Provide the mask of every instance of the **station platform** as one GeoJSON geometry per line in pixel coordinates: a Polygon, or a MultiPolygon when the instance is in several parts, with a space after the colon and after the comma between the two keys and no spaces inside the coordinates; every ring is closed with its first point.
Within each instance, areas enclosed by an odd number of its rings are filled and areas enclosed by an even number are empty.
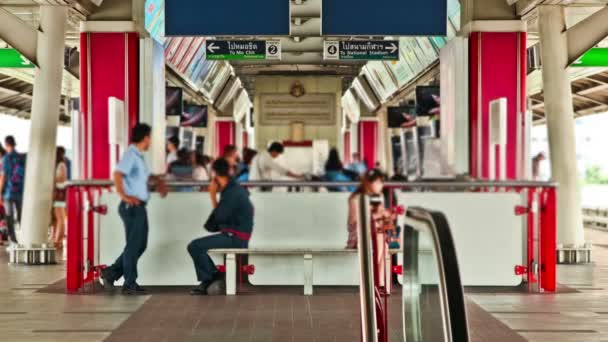
{"type": "MultiPolygon", "coordinates": [[[[314,296],[302,296],[300,287],[245,287],[238,296],[190,297],[186,287],[151,288],[148,296],[128,297],[97,292],[75,295],[64,294],[65,265],[61,264],[48,267],[8,265],[6,253],[0,253],[0,328],[3,341],[226,341],[359,341],[358,295],[356,287],[316,287],[314,296]]],[[[469,319],[471,341],[602,341],[608,331],[605,318],[608,313],[608,233],[587,229],[587,237],[595,243],[596,263],[588,265],[558,265],[559,288],[555,294],[530,294],[510,288],[465,289],[469,319]]],[[[390,341],[401,341],[400,291],[398,287],[390,298],[389,312],[390,341]]]]}

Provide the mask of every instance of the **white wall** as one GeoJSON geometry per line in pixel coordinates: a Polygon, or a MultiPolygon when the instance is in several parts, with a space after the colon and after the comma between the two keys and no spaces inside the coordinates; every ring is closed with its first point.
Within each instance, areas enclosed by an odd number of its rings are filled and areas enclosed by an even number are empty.
{"type": "Polygon", "coordinates": [[[264,76],[256,78],[255,86],[254,113],[256,148],[259,150],[265,148],[267,143],[272,140],[290,140],[290,129],[289,125],[277,126],[261,126],[259,120],[260,106],[260,94],[277,93],[281,93],[288,94],[294,82],[299,81],[304,87],[307,93],[335,93],[336,97],[336,107],[335,111],[336,123],[334,126],[305,126],[305,140],[328,140],[331,147],[337,147],[341,138],[340,132],[342,116],[341,106],[342,88],[342,81],[340,77],[303,77],[264,76]]]}

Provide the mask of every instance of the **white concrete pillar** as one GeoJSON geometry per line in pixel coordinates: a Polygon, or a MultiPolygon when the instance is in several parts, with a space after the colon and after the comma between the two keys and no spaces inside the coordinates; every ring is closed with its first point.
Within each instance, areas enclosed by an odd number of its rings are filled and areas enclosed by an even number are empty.
{"type": "Polygon", "coordinates": [[[164,49],[162,45],[151,38],[142,38],[140,41],[140,52],[139,56],[140,60],[140,97],[139,102],[141,109],[139,113],[140,122],[149,124],[152,128],[152,144],[150,149],[146,154],[146,159],[154,174],[163,174],[167,171],[165,150],[166,140],[166,127],[167,125],[165,113],[165,64],[164,49]]]}
{"type": "Polygon", "coordinates": [[[61,6],[40,6],[40,31],[38,35],[36,52],[38,67],[35,72],[31,116],[30,147],[27,156],[23,210],[21,244],[27,248],[39,246],[47,242],[47,234],[50,223],[55,169],[56,141],[56,134],[59,121],[59,113],[64,62],[65,31],[67,15],[67,7],[61,6]]]}
{"type": "Polygon", "coordinates": [[[580,247],[584,245],[584,236],[581,207],[581,198],[578,175],[576,153],[575,127],[570,79],[567,72],[568,60],[568,51],[564,10],[563,6],[541,5],[539,9],[539,21],[545,108],[548,131],[550,155],[553,179],[559,183],[559,189],[557,201],[558,244],[562,244],[566,247],[580,247]]]}

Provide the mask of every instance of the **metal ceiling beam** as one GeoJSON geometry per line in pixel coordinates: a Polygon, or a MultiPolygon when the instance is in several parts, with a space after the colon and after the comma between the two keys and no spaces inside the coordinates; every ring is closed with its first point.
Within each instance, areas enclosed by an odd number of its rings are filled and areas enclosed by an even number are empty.
{"type": "Polygon", "coordinates": [[[33,63],[37,65],[37,59],[36,52],[38,36],[38,31],[23,21],[18,17],[5,9],[0,7],[0,38],[16,49],[20,51],[20,53],[33,63]]]}
{"type": "Polygon", "coordinates": [[[587,96],[581,95],[578,93],[573,93],[573,95],[575,98],[579,98],[580,100],[594,103],[594,104],[607,106],[608,104],[595,99],[591,98],[587,96]]]}
{"type": "Polygon", "coordinates": [[[602,84],[595,86],[585,89],[578,91],[577,93],[581,95],[588,95],[599,91],[608,89],[608,84],[602,84]]]}
{"type": "Polygon", "coordinates": [[[590,49],[592,48],[608,36],[608,6],[605,7],[583,20],[566,31],[565,34],[568,44],[568,65],[574,62],[590,49]]]}
{"type": "Polygon", "coordinates": [[[516,7],[516,11],[517,15],[521,16],[525,16],[526,15],[530,12],[534,10],[537,6],[545,2],[545,0],[518,0],[515,5],[516,7]]]}
{"type": "Polygon", "coordinates": [[[321,0],[291,0],[291,14],[292,18],[298,17],[302,18],[321,17],[321,0]]]}

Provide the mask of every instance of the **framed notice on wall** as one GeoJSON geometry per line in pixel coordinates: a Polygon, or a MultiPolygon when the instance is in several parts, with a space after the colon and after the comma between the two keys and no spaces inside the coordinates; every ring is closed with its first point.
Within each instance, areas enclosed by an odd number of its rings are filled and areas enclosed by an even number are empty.
{"type": "Polygon", "coordinates": [[[336,94],[314,93],[298,97],[288,94],[260,94],[260,104],[259,121],[261,125],[288,125],[293,122],[304,122],[308,125],[336,125],[336,94]]]}

